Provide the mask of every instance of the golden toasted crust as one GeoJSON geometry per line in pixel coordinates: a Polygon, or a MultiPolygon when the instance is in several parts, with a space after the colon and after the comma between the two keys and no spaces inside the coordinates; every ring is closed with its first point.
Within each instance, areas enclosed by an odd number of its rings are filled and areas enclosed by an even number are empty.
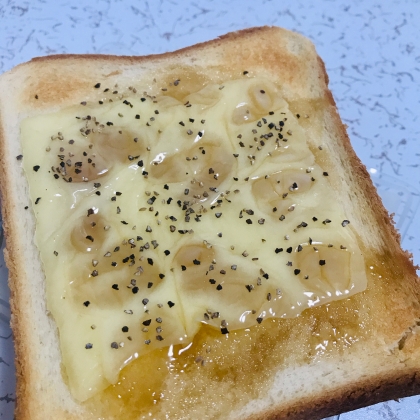
{"type": "MultiPolygon", "coordinates": [[[[63,419],[94,418],[88,406],[82,406],[73,401],[62,379],[56,329],[46,312],[42,269],[33,240],[34,219],[30,209],[23,209],[29,204],[28,187],[16,156],[20,154],[19,123],[25,116],[46,113],[83,101],[98,100],[98,92],[91,88],[98,82],[133,86],[138,79],[157,80],[158,85],[182,77],[185,95],[210,80],[219,83],[232,78],[238,78],[245,70],[253,74],[265,75],[279,85],[282,94],[292,110],[306,109],[309,116],[302,124],[314,151],[320,145],[330,153],[321,163],[335,177],[331,182],[342,200],[349,206],[352,222],[361,235],[360,246],[364,253],[368,266],[374,265],[376,274],[369,277],[367,290],[346,301],[308,311],[299,318],[285,321],[279,326],[279,337],[287,333],[290,342],[272,344],[273,356],[253,379],[256,388],[264,390],[256,395],[240,383],[233,384],[245,397],[227,402],[228,410],[220,401],[220,411],[213,418],[294,419],[320,418],[389,399],[420,393],[420,345],[417,331],[420,318],[420,286],[410,256],[400,249],[400,238],[371,181],[368,172],[353,150],[330,91],[324,65],[310,42],[302,36],[279,28],[262,27],[231,33],[214,40],[170,53],[141,57],[127,57],[84,55],[61,55],[38,58],[17,67],[0,78],[0,151],[0,183],[6,244],[5,257],[8,268],[11,293],[12,325],[15,339],[17,378],[17,419],[59,418],[63,419]],[[343,329],[358,326],[357,339],[353,344],[324,355],[305,355],[306,364],[292,354],[281,363],[276,359],[278,351],[300,352],[317,330],[317,322],[327,322],[329,311],[344,315],[347,303],[359,314],[357,319],[345,319],[343,329]],[[282,389],[289,380],[291,371],[296,379],[286,396],[282,389]]],[[[179,406],[179,418],[194,417],[186,407],[179,406]]],[[[202,383],[204,398],[211,398],[205,391],[220,384],[202,383]]],[[[186,376],[193,383],[194,377],[186,376]]],[[[341,325],[339,320],[330,321],[341,325]]]]}

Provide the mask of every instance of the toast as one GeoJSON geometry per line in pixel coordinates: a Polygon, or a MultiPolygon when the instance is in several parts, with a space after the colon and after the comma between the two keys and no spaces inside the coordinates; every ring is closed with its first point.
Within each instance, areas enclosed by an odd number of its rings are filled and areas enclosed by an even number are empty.
{"type": "Polygon", "coordinates": [[[70,55],[37,58],[0,76],[1,192],[16,355],[17,385],[16,419],[165,418],[315,419],[419,392],[420,341],[417,333],[420,322],[420,285],[410,255],[401,250],[399,235],[375,190],[364,166],[354,153],[330,92],[324,66],[310,41],[300,35],[273,26],[240,31],[175,52],[145,57],[70,55]]]}

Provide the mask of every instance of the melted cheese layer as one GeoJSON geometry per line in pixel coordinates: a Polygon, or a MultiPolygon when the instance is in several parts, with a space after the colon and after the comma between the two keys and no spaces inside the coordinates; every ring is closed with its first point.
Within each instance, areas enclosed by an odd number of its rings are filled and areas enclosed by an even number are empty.
{"type": "Polygon", "coordinates": [[[287,103],[279,96],[277,86],[262,78],[227,81],[223,86],[210,84],[180,101],[163,92],[155,97],[130,91],[117,97],[104,95],[101,105],[90,103],[23,120],[21,128],[24,162],[37,222],[36,237],[47,279],[47,303],[59,329],[63,361],[71,391],[76,399],[83,401],[117,381],[120,370],[131,361],[159,347],[188,346],[203,322],[227,334],[233,330],[253,327],[270,317],[285,318],[295,317],[308,308],[350,296],[367,288],[363,258],[350,224],[328,181],[328,175],[316,162],[298,118],[289,111],[287,103]]]}

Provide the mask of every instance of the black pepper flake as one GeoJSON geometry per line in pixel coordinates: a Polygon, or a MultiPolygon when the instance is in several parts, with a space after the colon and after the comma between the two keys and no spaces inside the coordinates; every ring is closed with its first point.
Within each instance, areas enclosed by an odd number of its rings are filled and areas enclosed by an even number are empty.
{"type": "Polygon", "coordinates": [[[297,251],[300,252],[302,251],[303,247],[300,245],[298,245],[297,251]]]}
{"type": "Polygon", "coordinates": [[[138,165],[139,167],[143,167],[143,160],[139,160],[141,161],[138,161],[138,165]]]}
{"type": "Polygon", "coordinates": [[[148,263],[153,266],[153,259],[151,258],[147,258],[148,263]]]}
{"type": "Polygon", "coordinates": [[[251,285],[245,285],[246,289],[250,292],[253,290],[253,286],[251,285]]]}
{"type": "Polygon", "coordinates": [[[136,114],[135,117],[136,119],[140,119],[140,115],[138,114],[136,114]]]}
{"type": "Polygon", "coordinates": [[[342,223],[343,228],[344,227],[348,225],[349,223],[350,225],[350,221],[348,220],[343,220],[342,223]]]}
{"type": "Polygon", "coordinates": [[[221,328],[221,333],[224,334],[228,334],[229,332],[227,328],[228,327],[225,327],[221,328]]]}
{"type": "Polygon", "coordinates": [[[94,242],[94,238],[90,235],[86,236],[86,239],[91,240],[89,241],[94,242]]]}
{"type": "Polygon", "coordinates": [[[319,265],[322,266],[326,264],[326,261],[324,260],[319,260],[319,265]]]}
{"type": "Polygon", "coordinates": [[[100,83],[96,83],[94,86],[94,88],[98,88],[96,89],[100,88],[101,84],[100,83]]]}
{"type": "Polygon", "coordinates": [[[218,218],[220,218],[222,214],[223,213],[215,213],[215,217],[218,218]]]}
{"type": "Polygon", "coordinates": [[[152,320],[150,319],[145,321],[142,323],[144,326],[150,326],[152,320]]]}
{"type": "Polygon", "coordinates": [[[149,299],[145,298],[142,300],[143,305],[147,305],[149,301],[149,299]]]}
{"type": "Polygon", "coordinates": [[[22,160],[23,156],[21,153],[20,155],[16,156],[16,158],[18,161],[22,160]]]}
{"type": "Polygon", "coordinates": [[[223,289],[222,285],[220,284],[219,283],[216,287],[217,290],[219,291],[223,289]]]}
{"type": "Polygon", "coordinates": [[[166,184],[165,183],[164,188],[165,190],[169,190],[169,186],[166,184]]]}
{"type": "Polygon", "coordinates": [[[148,283],[147,287],[150,288],[153,286],[153,282],[148,282],[148,283]]]}
{"type": "Polygon", "coordinates": [[[82,304],[86,307],[88,307],[90,305],[90,301],[86,301],[82,304]]]}
{"type": "Polygon", "coordinates": [[[133,294],[137,294],[139,290],[140,289],[136,286],[131,289],[133,294]]]}
{"type": "Polygon", "coordinates": [[[128,222],[124,221],[121,221],[122,224],[127,225],[128,225],[128,222]]]}
{"type": "Polygon", "coordinates": [[[111,122],[107,122],[106,124],[107,126],[111,126],[114,124],[111,122]]]}
{"type": "Polygon", "coordinates": [[[87,343],[85,346],[86,349],[92,349],[93,346],[92,343],[87,343]]]}
{"type": "Polygon", "coordinates": [[[185,271],[186,270],[186,266],[182,265],[181,266],[182,271],[185,271]]]}
{"type": "Polygon", "coordinates": [[[246,219],[246,223],[248,224],[252,224],[252,220],[250,219],[246,219]]]}
{"type": "Polygon", "coordinates": [[[209,279],[209,281],[212,285],[216,284],[216,280],[214,279],[209,279]]]}
{"type": "Polygon", "coordinates": [[[119,288],[118,284],[113,284],[112,287],[114,290],[119,290],[119,288]]]}
{"type": "Polygon", "coordinates": [[[186,126],[185,125],[183,121],[181,121],[178,123],[182,126],[186,126]]]}
{"type": "Polygon", "coordinates": [[[39,165],[35,165],[34,167],[33,165],[33,169],[36,173],[40,168],[40,166],[39,165]]]}
{"type": "Polygon", "coordinates": [[[331,221],[330,219],[329,219],[325,219],[322,223],[325,225],[332,222],[331,221]]]}
{"type": "Polygon", "coordinates": [[[122,332],[126,333],[127,331],[128,333],[129,329],[127,326],[123,326],[122,328],[122,332]]]}
{"type": "Polygon", "coordinates": [[[37,205],[41,199],[41,197],[38,197],[35,201],[35,205],[37,205]]]}
{"type": "Polygon", "coordinates": [[[168,303],[169,308],[171,308],[176,304],[171,301],[166,302],[168,303]]]}
{"type": "Polygon", "coordinates": [[[195,259],[193,261],[194,265],[200,265],[201,263],[199,260],[195,259]]]}
{"type": "Polygon", "coordinates": [[[288,247],[290,248],[287,248],[286,252],[291,253],[292,253],[293,248],[292,247],[288,247]]]}
{"type": "Polygon", "coordinates": [[[295,275],[298,275],[299,274],[301,270],[299,269],[295,269],[294,272],[295,275]]]}
{"type": "Polygon", "coordinates": [[[268,280],[269,278],[269,274],[267,273],[265,273],[261,276],[264,278],[268,280]]]}
{"type": "Polygon", "coordinates": [[[164,274],[160,273],[159,276],[160,279],[162,279],[166,276],[164,274]]]}
{"type": "Polygon", "coordinates": [[[313,221],[317,221],[318,219],[315,217],[312,218],[313,221]]]}
{"type": "Polygon", "coordinates": [[[119,347],[118,343],[116,342],[112,342],[111,344],[111,348],[116,349],[120,348],[119,347]]]}
{"type": "Polygon", "coordinates": [[[260,325],[263,320],[263,318],[259,317],[257,319],[256,317],[256,321],[258,322],[258,325],[259,323],[260,325]]]}
{"type": "Polygon", "coordinates": [[[275,251],[276,255],[277,254],[283,251],[283,248],[276,248],[275,251]]]}
{"type": "Polygon", "coordinates": [[[328,172],[323,172],[323,176],[328,176],[328,172]]]}
{"type": "Polygon", "coordinates": [[[92,276],[93,277],[99,276],[97,275],[99,274],[97,270],[93,270],[91,274],[92,276]]]}

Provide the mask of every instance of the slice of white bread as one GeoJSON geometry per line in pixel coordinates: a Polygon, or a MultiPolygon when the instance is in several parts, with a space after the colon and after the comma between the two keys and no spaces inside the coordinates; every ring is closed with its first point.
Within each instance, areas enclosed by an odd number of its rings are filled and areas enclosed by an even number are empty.
{"type": "Polygon", "coordinates": [[[417,331],[420,324],[420,282],[409,255],[401,250],[398,235],[374,188],[366,170],[353,151],[330,92],[324,66],[310,41],[299,35],[282,29],[263,27],[232,33],[213,41],[163,55],[142,57],[90,56],[54,56],[36,59],[17,67],[0,78],[1,193],[6,243],[5,257],[9,270],[13,329],[16,346],[17,390],[16,419],[58,418],[63,419],[126,419],[149,418],[148,413],[157,418],[317,419],[381,401],[420,393],[420,343],[417,331]],[[291,111],[300,116],[299,123],[320,166],[328,175],[328,182],[356,233],[366,263],[367,289],[351,297],[306,310],[297,318],[267,320],[247,331],[236,331],[221,339],[220,331],[205,327],[195,339],[195,351],[177,359],[170,370],[160,350],[141,357],[122,373],[128,386],[112,386],[82,404],[73,398],[67,386],[60,352],[57,328],[47,309],[44,271],[35,242],[35,206],[31,204],[29,186],[22,167],[21,122],[27,117],[50,114],[70,106],[100,101],[104,93],[94,86],[126,88],[151,84],[151,91],[164,89],[180,79],[178,95],[182,98],[210,83],[220,84],[243,77],[245,72],[251,76],[263,77],[274,83],[291,111]],[[126,389],[135,383],[147,383],[146,387],[133,386],[132,392],[126,389]],[[158,393],[152,396],[144,388],[158,393]]]}

